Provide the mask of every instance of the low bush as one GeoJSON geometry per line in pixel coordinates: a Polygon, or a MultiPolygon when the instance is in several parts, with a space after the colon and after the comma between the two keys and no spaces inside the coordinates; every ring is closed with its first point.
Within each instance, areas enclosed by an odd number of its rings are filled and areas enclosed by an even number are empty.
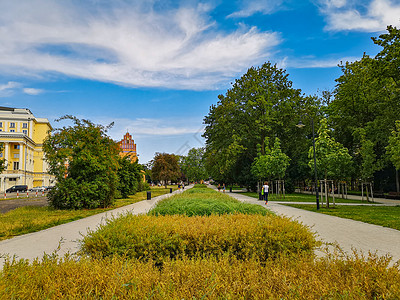
{"type": "Polygon", "coordinates": [[[216,192],[216,191],[210,189],[196,188],[197,189],[192,188],[180,194],[175,195],[158,203],[156,207],[149,212],[150,215],[171,215],[178,214],[192,216],[204,215],[209,216],[213,214],[217,214],[219,215],[231,213],[256,214],[266,215],[271,213],[262,206],[241,202],[225,194],[216,192]]]}
{"type": "Polygon", "coordinates": [[[42,262],[28,263],[22,260],[6,264],[0,276],[0,299],[161,299],[367,299],[399,299],[400,291],[400,273],[398,267],[389,267],[389,259],[373,257],[365,260],[359,257],[353,257],[345,260],[329,257],[315,261],[306,256],[300,256],[296,261],[282,256],[277,260],[269,260],[261,264],[255,260],[240,261],[233,257],[199,259],[167,260],[161,270],[151,261],[126,260],[119,257],[97,260],[82,259],[75,261],[70,258],[59,259],[55,257],[49,257],[42,262]]]}
{"type": "Polygon", "coordinates": [[[298,223],[285,218],[271,215],[266,216],[237,214],[188,217],[179,215],[169,216],[137,216],[130,214],[109,220],[95,232],[90,232],[82,240],[82,252],[93,257],[106,257],[116,255],[147,260],[151,259],[160,262],[170,258],[192,257],[221,257],[225,255],[230,255],[243,260],[253,257],[265,262],[268,258],[286,254],[292,255],[305,252],[312,256],[316,241],[312,233],[305,227],[298,223]]]}

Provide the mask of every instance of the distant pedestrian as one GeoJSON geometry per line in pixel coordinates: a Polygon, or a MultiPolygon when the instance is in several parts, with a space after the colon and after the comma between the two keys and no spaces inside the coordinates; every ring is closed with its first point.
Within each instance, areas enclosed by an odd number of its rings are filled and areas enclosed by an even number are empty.
{"type": "Polygon", "coordinates": [[[263,198],[265,202],[266,205],[268,202],[268,196],[269,190],[269,186],[267,181],[265,181],[263,186],[262,188],[263,194],[263,198]]]}
{"type": "Polygon", "coordinates": [[[221,190],[221,186],[222,185],[218,184],[218,188],[217,186],[219,193],[221,190]]]}
{"type": "Polygon", "coordinates": [[[178,183],[178,190],[181,191],[181,185],[182,184],[178,183]]]}
{"type": "Polygon", "coordinates": [[[225,184],[223,184],[223,193],[225,193],[226,189],[225,184]]]}

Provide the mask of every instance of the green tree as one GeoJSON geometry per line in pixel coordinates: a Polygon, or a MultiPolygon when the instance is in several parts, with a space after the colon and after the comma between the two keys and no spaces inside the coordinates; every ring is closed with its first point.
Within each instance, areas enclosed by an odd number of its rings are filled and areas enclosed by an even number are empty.
{"type": "Polygon", "coordinates": [[[105,207],[113,205],[117,184],[118,154],[118,148],[115,142],[105,134],[112,124],[106,127],[94,124],[88,120],[80,120],[75,117],[67,115],[55,121],[68,120],[72,121],[73,125],[55,129],[53,130],[53,134],[48,136],[44,142],[43,148],[45,153],[45,158],[49,165],[49,173],[55,175],[57,180],[55,187],[48,195],[51,206],[61,209],[75,209],[105,207]]]}
{"type": "Polygon", "coordinates": [[[205,166],[204,158],[205,148],[193,148],[189,150],[187,155],[182,158],[181,168],[185,174],[189,181],[200,181],[208,178],[205,166]]]}
{"type": "MultiPolygon", "coordinates": [[[[315,148],[316,154],[317,170],[322,171],[324,179],[344,179],[349,175],[352,167],[352,158],[348,152],[348,149],[342,145],[333,138],[330,135],[326,119],[322,119],[320,127],[318,131],[318,136],[315,140],[315,148]]],[[[313,147],[310,147],[309,152],[309,166],[314,172],[314,158],[313,147]]]]}
{"type": "Polygon", "coordinates": [[[178,156],[173,154],[163,153],[156,153],[152,163],[151,174],[152,172],[152,179],[164,182],[166,188],[168,181],[177,181],[181,174],[180,172],[179,161],[178,156]]]}
{"type": "Polygon", "coordinates": [[[314,105],[316,99],[312,97],[302,97],[300,89],[294,89],[285,71],[268,62],[259,67],[251,67],[241,78],[236,80],[231,89],[227,91],[225,95],[219,95],[217,105],[211,106],[209,114],[204,118],[205,128],[207,168],[214,179],[225,182],[234,181],[240,184],[256,183],[251,172],[252,163],[257,156],[257,144],[261,145],[261,154],[264,155],[265,143],[265,138],[273,139],[277,137],[281,140],[283,152],[290,153],[299,149],[295,128],[297,116],[308,106],[314,105]]]}
{"type": "Polygon", "coordinates": [[[389,140],[388,146],[386,147],[387,153],[389,156],[390,161],[392,162],[396,170],[396,186],[397,192],[400,192],[399,181],[398,171],[400,168],[400,122],[398,119],[395,124],[395,128],[391,133],[389,140]]]}
{"type": "Polygon", "coordinates": [[[140,185],[143,176],[142,171],[142,167],[137,160],[134,163],[129,157],[125,156],[118,159],[119,166],[117,171],[118,179],[118,190],[120,193],[122,198],[126,198],[130,195],[135,194],[140,189],[140,185]]]}
{"type": "Polygon", "coordinates": [[[271,150],[267,147],[266,147],[264,156],[260,153],[255,159],[252,165],[252,173],[261,181],[265,179],[283,179],[286,171],[289,165],[290,158],[286,154],[281,151],[280,141],[277,137],[271,150]]]}

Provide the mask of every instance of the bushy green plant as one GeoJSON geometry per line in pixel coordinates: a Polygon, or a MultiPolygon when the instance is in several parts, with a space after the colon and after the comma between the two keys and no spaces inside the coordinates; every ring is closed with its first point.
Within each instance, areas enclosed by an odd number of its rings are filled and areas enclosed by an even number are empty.
{"type": "Polygon", "coordinates": [[[171,215],[178,214],[190,216],[219,214],[218,215],[233,213],[256,214],[266,215],[271,213],[262,206],[241,202],[225,194],[216,192],[215,190],[200,188],[192,188],[181,194],[175,195],[158,203],[156,207],[148,213],[152,215],[171,215]]]}

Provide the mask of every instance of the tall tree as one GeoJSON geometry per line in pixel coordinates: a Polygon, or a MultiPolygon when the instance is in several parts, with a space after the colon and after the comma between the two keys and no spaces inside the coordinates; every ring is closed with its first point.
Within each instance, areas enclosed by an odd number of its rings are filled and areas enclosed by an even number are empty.
{"type": "Polygon", "coordinates": [[[398,172],[400,168],[400,122],[398,119],[395,124],[395,128],[396,129],[392,130],[389,140],[388,146],[386,147],[388,155],[390,160],[393,164],[396,170],[396,186],[397,192],[400,192],[399,179],[399,177],[398,172]]]}
{"type": "Polygon", "coordinates": [[[109,206],[113,204],[117,186],[118,148],[116,143],[105,134],[112,124],[106,127],[101,125],[97,125],[88,120],[81,120],[75,117],[67,115],[57,120],[68,120],[72,121],[73,125],[55,129],[52,134],[48,136],[44,142],[43,148],[45,153],[45,158],[49,165],[49,173],[55,175],[57,180],[55,187],[49,193],[49,202],[53,207],[63,209],[75,209],[105,207],[109,206]]]}
{"type": "Polygon", "coordinates": [[[166,188],[168,181],[173,181],[178,180],[181,174],[179,165],[178,160],[179,162],[178,156],[173,154],[163,153],[156,153],[156,154],[153,160],[151,172],[152,174],[152,178],[155,180],[163,181],[166,188]]]}
{"type": "Polygon", "coordinates": [[[138,162],[138,160],[133,161],[127,156],[123,157],[119,157],[118,161],[119,165],[117,172],[118,178],[118,190],[120,193],[122,198],[126,198],[130,195],[135,194],[140,188],[140,184],[143,179],[142,166],[138,162]]]}
{"type": "Polygon", "coordinates": [[[224,95],[219,95],[217,105],[211,107],[209,114],[203,119],[206,126],[204,136],[206,140],[206,153],[207,163],[212,177],[219,176],[221,180],[247,183],[251,178],[251,166],[257,155],[257,144],[261,145],[262,156],[265,148],[264,142],[267,137],[273,140],[277,136],[282,142],[282,149],[286,152],[296,148],[295,126],[299,112],[303,109],[308,101],[312,102],[314,98],[306,98],[301,95],[301,91],[293,88],[287,73],[268,62],[259,67],[252,67],[241,78],[236,80],[231,89],[224,95]]]}
{"type": "Polygon", "coordinates": [[[205,166],[204,158],[205,148],[193,148],[189,150],[187,155],[182,158],[182,163],[181,168],[185,174],[189,181],[200,181],[208,178],[205,166]]]}

